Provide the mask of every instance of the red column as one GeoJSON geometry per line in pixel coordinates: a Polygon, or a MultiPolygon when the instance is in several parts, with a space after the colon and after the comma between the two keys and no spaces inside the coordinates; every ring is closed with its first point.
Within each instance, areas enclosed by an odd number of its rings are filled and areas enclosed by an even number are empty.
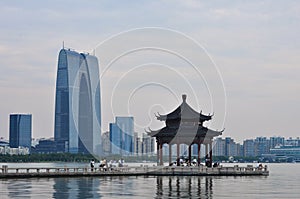
{"type": "Polygon", "coordinates": [[[172,146],[173,145],[169,144],[169,165],[171,165],[172,161],[172,146]]]}
{"type": "Polygon", "coordinates": [[[160,146],[160,151],[159,149],[160,153],[160,165],[163,165],[163,152],[162,148],[163,144],[161,142],[159,146],[160,146]]]}
{"type": "Polygon", "coordinates": [[[209,153],[208,144],[206,142],[205,144],[205,153],[208,157],[209,153]]]}
{"type": "Polygon", "coordinates": [[[189,167],[191,164],[191,160],[192,162],[191,157],[191,145],[189,145],[188,148],[188,155],[189,167]]]}
{"type": "Polygon", "coordinates": [[[180,145],[181,144],[177,143],[177,166],[181,165],[180,164],[179,158],[180,156],[180,145]]]}
{"type": "Polygon", "coordinates": [[[197,158],[198,162],[198,167],[200,165],[201,161],[201,144],[199,141],[198,146],[198,160],[197,158]]]}
{"type": "Polygon", "coordinates": [[[212,142],[211,140],[209,146],[210,144],[210,153],[209,151],[210,155],[210,164],[212,168],[213,159],[212,154],[212,142]]]}
{"type": "Polygon", "coordinates": [[[157,139],[157,166],[159,166],[159,159],[160,161],[159,152],[159,141],[157,139]]]}
{"type": "Polygon", "coordinates": [[[209,161],[208,158],[209,160],[209,154],[208,143],[205,143],[205,165],[206,167],[209,161]]]}

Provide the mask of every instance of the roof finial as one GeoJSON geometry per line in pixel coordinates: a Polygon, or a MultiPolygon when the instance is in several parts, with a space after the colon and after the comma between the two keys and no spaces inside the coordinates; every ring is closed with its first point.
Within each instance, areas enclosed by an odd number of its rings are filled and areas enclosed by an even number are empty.
{"type": "Polygon", "coordinates": [[[183,94],[182,97],[183,102],[186,102],[187,95],[185,94],[183,94]]]}

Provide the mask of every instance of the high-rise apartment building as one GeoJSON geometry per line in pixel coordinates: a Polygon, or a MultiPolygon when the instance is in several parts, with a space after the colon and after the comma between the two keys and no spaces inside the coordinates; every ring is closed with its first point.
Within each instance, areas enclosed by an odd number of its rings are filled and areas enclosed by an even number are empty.
{"type": "Polygon", "coordinates": [[[274,137],[270,137],[270,149],[275,148],[277,146],[284,146],[285,139],[284,137],[276,136],[272,136],[274,137]]]}
{"type": "Polygon", "coordinates": [[[290,137],[288,138],[284,141],[284,145],[289,146],[300,146],[300,138],[299,137],[295,138],[290,137]]]}
{"type": "Polygon", "coordinates": [[[32,115],[30,114],[11,114],[10,116],[10,120],[9,139],[9,144],[11,148],[26,147],[30,149],[31,148],[32,128],[32,115]]]}
{"type": "Polygon", "coordinates": [[[243,141],[244,155],[244,157],[254,157],[256,156],[255,149],[255,143],[253,139],[247,139],[243,141]]]}
{"type": "Polygon", "coordinates": [[[137,132],[134,133],[133,142],[133,154],[136,155],[141,155],[142,149],[142,142],[137,132]]]}
{"type": "Polygon", "coordinates": [[[216,156],[225,156],[225,140],[221,138],[216,138],[213,142],[213,154],[216,156]]]}
{"type": "Polygon", "coordinates": [[[54,136],[58,153],[59,152],[82,153],[101,154],[101,117],[100,94],[100,85],[98,60],[95,56],[77,52],[67,49],[62,49],[59,54],[58,63],[56,87],[55,116],[55,128],[54,136]]]}
{"type": "Polygon", "coordinates": [[[269,144],[270,143],[268,139],[265,137],[256,137],[255,140],[255,144],[256,156],[260,156],[264,154],[268,154],[269,152],[270,147],[269,144]]]}
{"type": "Polygon", "coordinates": [[[229,137],[224,138],[226,139],[220,138],[216,138],[213,143],[213,154],[215,154],[215,156],[243,156],[243,154],[241,152],[241,146],[240,144],[235,142],[233,138],[229,137]]]}
{"type": "MultiPolygon", "coordinates": [[[[155,144],[155,138],[151,137],[144,133],[142,135],[142,155],[154,155],[156,149],[155,144]]],[[[173,148],[172,150],[174,151],[175,149],[173,148]]],[[[173,147],[175,146],[174,144],[173,147]]]]}

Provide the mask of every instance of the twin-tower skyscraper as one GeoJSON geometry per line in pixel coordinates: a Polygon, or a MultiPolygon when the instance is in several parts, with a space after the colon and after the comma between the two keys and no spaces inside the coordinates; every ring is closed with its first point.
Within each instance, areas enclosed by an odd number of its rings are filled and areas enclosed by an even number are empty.
{"type": "Polygon", "coordinates": [[[57,151],[62,152],[92,154],[100,155],[101,151],[101,112],[99,66],[97,57],[88,54],[80,53],[67,49],[62,49],[59,54],[56,87],[55,114],[55,118],[54,137],[57,151]]]}

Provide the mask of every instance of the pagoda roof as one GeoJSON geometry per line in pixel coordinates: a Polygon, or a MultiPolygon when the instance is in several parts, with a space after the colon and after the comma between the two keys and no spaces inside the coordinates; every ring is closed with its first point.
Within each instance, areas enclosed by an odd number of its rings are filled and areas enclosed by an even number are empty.
{"type": "Polygon", "coordinates": [[[217,136],[222,135],[223,129],[222,131],[212,130],[206,127],[200,126],[186,126],[182,125],[177,128],[171,128],[167,126],[161,129],[152,131],[154,130],[148,129],[150,130],[145,132],[149,135],[149,136],[158,138],[159,137],[165,137],[174,138],[175,136],[182,137],[190,138],[199,137],[204,137],[208,136],[209,137],[213,137],[217,136]]]}
{"type": "Polygon", "coordinates": [[[206,121],[210,120],[212,117],[212,115],[206,115],[202,114],[202,110],[200,113],[194,110],[191,106],[187,104],[186,99],[187,96],[186,95],[182,95],[182,103],[172,112],[166,115],[160,115],[159,112],[157,116],[156,114],[157,119],[161,121],[170,120],[177,120],[175,119],[183,120],[181,119],[187,120],[191,120],[206,121]]]}

